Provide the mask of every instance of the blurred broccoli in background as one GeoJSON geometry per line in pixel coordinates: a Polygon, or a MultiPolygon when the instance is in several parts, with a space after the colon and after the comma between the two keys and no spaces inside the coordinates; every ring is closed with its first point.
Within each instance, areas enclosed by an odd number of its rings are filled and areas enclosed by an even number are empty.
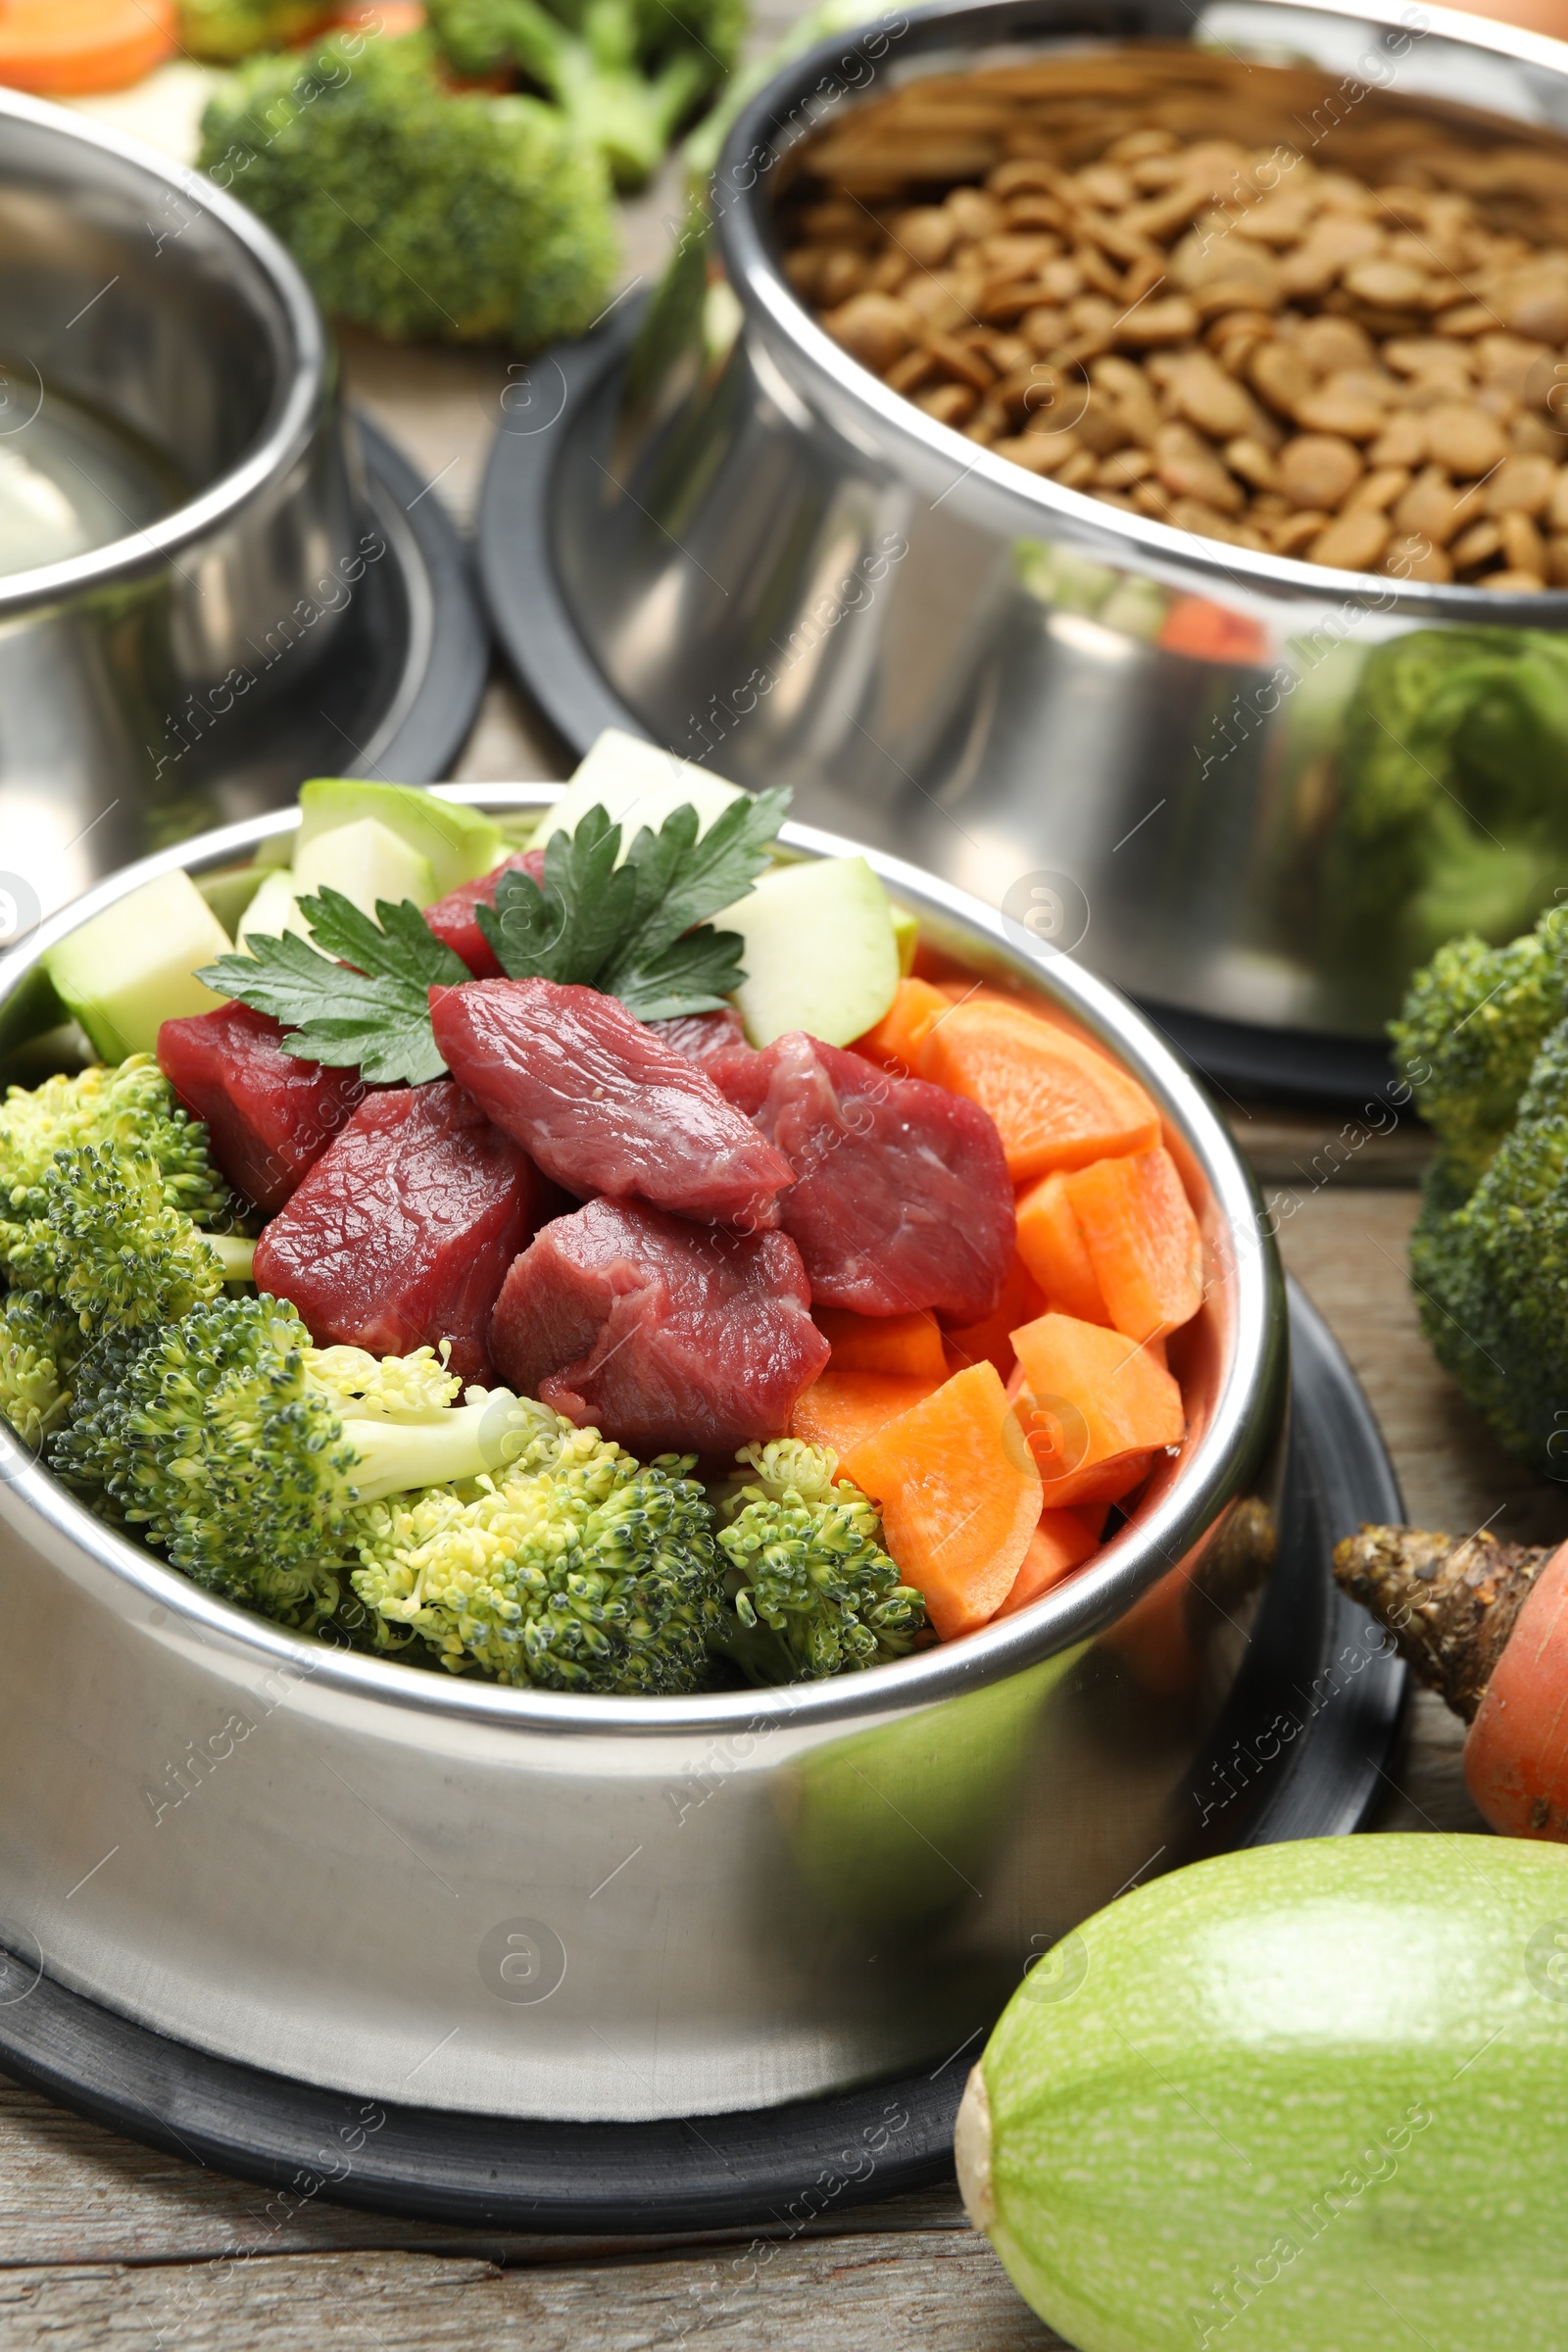
{"type": "Polygon", "coordinates": [[[1551,1478],[1568,1476],[1568,914],[1553,907],[1529,936],[1497,949],[1471,935],[1451,942],[1412,981],[1401,1019],[1391,1026],[1396,1056],[1439,1142],[1411,1241],[1410,1266],[1422,1326],[1436,1353],[1509,1450],[1551,1478]]]}
{"type": "Polygon", "coordinates": [[[907,1653],[927,1626],[920,1593],[902,1584],[896,1565],[883,1548],[877,1512],[862,1492],[846,1481],[835,1483],[836,1459],[832,1451],[786,1440],[745,1449],[737,1458],[754,1476],[732,1500],[717,1540],[728,1564],[729,1609],[711,1643],[757,1684],[782,1684],[862,1669],[907,1653]]]}
{"type": "Polygon", "coordinates": [[[328,41],[310,52],[256,59],[212,99],[203,122],[202,167],[260,215],[293,253],[325,309],[395,340],[501,341],[525,351],[583,333],[610,298],[617,265],[617,236],[604,161],[561,113],[535,98],[454,92],[445,82],[427,35],[328,41]]]}
{"type": "Polygon", "coordinates": [[[422,1637],[454,1673],[472,1667],[506,1684],[597,1694],[677,1694],[697,1689],[707,1676],[707,1642],[722,1608],[722,1583],[705,1490],[690,1477],[692,1461],[668,1455],[645,1467],[592,1429],[579,1431],[539,1404],[528,1405],[535,1420],[533,1442],[506,1473],[419,1494],[356,1514],[351,1527],[362,1564],[352,1577],[356,1593],[379,1620],[389,1641],[405,1628],[422,1637]]]}
{"type": "Polygon", "coordinates": [[[280,46],[306,37],[329,21],[334,12],[325,0],[179,0],[179,44],[188,55],[214,64],[232,64],[262,49],[280,46]]]}
{"type": "Polygon", "coordinates": [[[677,129],[733,65],[746,24],[745,0],[429,0],[428,18],[437,42],[455,73],[474,78],[520,74],[557,104],[571,123],[607,158],[618,187],[639,188],[654,173],[677,129]]]}
{"type": "Polygon", "coordinates": [[[1324,895],[1338,940],[1357,958],[1385,959],[1402,975],[1455,933],[1473,932],[1492,942],[1506,941],[1534,919],[1568,865],[1568,638],[1543,631],[1482,627],[1412,631],[1373,650],[1347,710],[1339,766],[1339,807],[1325,854],[1324,895]]]}

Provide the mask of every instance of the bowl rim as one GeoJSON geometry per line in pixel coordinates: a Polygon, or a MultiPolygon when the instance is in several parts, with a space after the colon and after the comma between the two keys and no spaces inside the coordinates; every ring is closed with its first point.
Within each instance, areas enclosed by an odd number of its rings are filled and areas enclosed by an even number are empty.
{"type": "MultiPolygon", "coordinates": [[[[1202,1434],[1155,1504],[1110,1540],[1098,1562],[1008,1619],[888,1664],[819,1682],[675,1697],[611,1697],[525,1690],[424,1672],[297,1636],[207,1592],[95,1517],[38,1463],[0,1420],[0,1521],[25,1529],[54,1566],[90,1579],[113,1606],[133,1594],[178,1621],[198,1644],[268,1662],[343,1693],[431,1717],[575,1735],[760,1732],[820,1725],[930,1704],[993,1683],[1089,1639],[1120,1615],[1200,1543],[1227,1503],[1246,1494],[1282,1428],[1289,1348],[1282,1268],[1254,1179],[1197,1081],[1130,1001],[1063,956],[1033,953],[1010,938],[998,911],[924,870],[828,832],[787,824],[780,843],[813,857],[864,856],[895,896],[938,919],[959,924],[1017,978],[1044,990],[1124,1059],[1182,1136],[1210,1191],[1219,1284],[1228,1288],[1229,1357],[1202,1434]]],[[[23,986],[54,942],[144,883],[175,869],[220,872],[300,824],[298,806],[204,834],[136,861],[43,921],[25,944],[0,958],[0,1006],[23,986]]],[[[543,809],[562,796],[563,785],[486,783],[433,787],[437,797],[499,813],[543,809]]]]}
{"type": "Polygon", "coordinates": [[[269,484],[283,477],[306,446],[328,388],[329,346],[323,322],[300,270],[286,250],[261,220],[202,173],[112,126],[18,91],[0,88],[0,131],[14,122],[98,151],[120,165],[140,172],[211,218],[264,276],[278,310],[270,332],[277,347],[278,378],[266,416],[245,454],[214,482],[159,519],[96,549],[54,564],[0,576],[0,617],[8,618],[136,575],[232,520],[269,484]]]}
{"type": "MultiPolygon", "coordinates": [[[[931,0],[887,24],[875,19],[819,42],[786,63],[735,119],[710,183],[710,207],[726,273],[748,318],[776,351],[781,345],[831,397],[858,405],[884,455],[903,450],[927,471],[939,467],[955,474],[941,498],[989,508],[1015,536],[1038,536],[1049,521],[1058,537],[1120,568],[1178,567],[1187,586],[1195,568],[1231,592],[1262,601],[1282,592],[1398,617],[1550,627],[1568,623],[1568,588],[1499,594],[1477,587],[1402,582],[1389,575],[1345,570],[1236,547],[1144,517],[1028,472],[933,418],[857,361],[825,331],[792,288],[775,260],[764,191],[772,166],[832,119],[870,98],[870,87],[822,95],[823,74],[875,32],[890,44],[908,35],[903,87],[926,71],[959,71],[962,51],[1051,42],[1054,18],[1063,18],[1057,37],[1082,49],[1135,47],[1141,39],[1196,44],[1201,17],[1190,8],[1154,32],[1093,28],[1075,17],[1075,0],[931,0]],[[813,99],[817,110],[803,129],[798,115],[813,99]],[[984,28],[980,40],[956,38],[965,26],[984,28]]],[[[1423,1],[1421,33],[1482,49],[1568,83],[1568,43],[1423,1]]],[[[1409,34],[1411,10],[1398,0],[1248,0],[1283,20],[1328,16],[1409,34]]]]}

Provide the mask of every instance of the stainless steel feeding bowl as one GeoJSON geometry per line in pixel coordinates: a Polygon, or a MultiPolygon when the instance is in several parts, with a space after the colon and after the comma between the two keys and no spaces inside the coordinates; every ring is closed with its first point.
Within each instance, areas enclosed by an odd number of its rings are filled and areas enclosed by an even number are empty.
{"type": "MultiPolygon", "coordinates": [[[[619,701],[655,738],[746,783],[794,781],[798,811],[930,866],[1157,1008],[1334,1037],[1379,1037],[1410,968],[1466,910],[1428,937],[1390,859],[1386,890],[1348,917],[1344,875],[1365,876],[1365,855],[1338,834],[1346,745],[1368,658],[1413,629],[1565,627],[1568,594],[1510,595],[1331,570],[1197,537],[1035,477],[939,422],[849,356],[794,294],[781,268],[777,200],[809,168],[811,140],[922,78],[1031,60],[1069,62],[1082,78],[1097,55],[1144,42],[1212,61],[1205,86],[1244,94],[1266,125],[1257,142],[1328,151],[1397,110],[1455,132],[1566,151],[1568,47],[1439,9],[1264,0],[1190,8],[1181,0],[947,0],[826,42],[782,70],[733,127],[712,186],[713,255],[730,291],[669,282],[626,366],[606,369],[554,462],[551,553],[579,640],[619,701]],[[1238,659],[1200,659],[1156,641],[1150,586],[1157,611],[1196,597],[1233,616],[1238,659]],[[1258,64],[1291,70],[1272,90],[1258,64]]],[[[1479,851],[1513,847],[1507,810],[1467,813],[1479,851]]],[[[910,177],[908,202],[941,193],[910,177]]]]}
{"type": "Polygon", "coordinates": [[[386,548],[366,513],[358,464],[343,437],[331,355],[315,305],[289,257],[254,217],[206,178],[80,117],[0,90],[0,951],[35,920],[148,849],[276,801],[266,757],[291,707],[330,662],[345,663],[368,567],[386,548]]]}
{"type": "MultiPolygon", "coordinates": [[[[976,900],[882,854],[873,864],[932,941],[993,979],[1031,991],[1119,1054],[1157,1101],[1205,1235],[1207,1299],[1172,1349],[1191,1402],[1192,1434],[1099,1558],[1067,1586],[980,1634],[844,1680],[668,1700],[581,1698],[502,1688],[329,1649],[212,1598],[86,1512],[6,1434],[0,1441],[0,1946],[37,1955],[52,1978],[172,2038],[320,2085],[423,2106],[548,2118],[643,2119],[763,2107],[933,2063],[1004,2001],[1026,1961],[1145,1870],[1168,1868],[1193,1848],[1195,1777],[1248,1644],[1241,1627],[1269,1571],[1285,1409],[1287,1339],[1279,1265],[1249,1177],[1204,1097],[1136,1010],[1066,958],[1040,965],[976,900]]],[[[208,883],[294,826],[292,810],[214,834],[140,863],[52,919],[0,975],[0,999],[24,984],[32,956],[151,875],[181,864],[208,883]]],[[[547,805],[556,787],[451,787],[452,797],[511,812],[547,805]]],[[[850,844],[793,825],[782,838],[800,856],[844,855],[850,844]]]]}

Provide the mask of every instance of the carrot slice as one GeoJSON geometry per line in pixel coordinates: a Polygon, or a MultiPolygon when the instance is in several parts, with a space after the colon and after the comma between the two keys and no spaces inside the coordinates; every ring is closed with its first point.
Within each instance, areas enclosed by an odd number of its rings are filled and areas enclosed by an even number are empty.
{"type": "Polygon", "coordinates": [[[1042,1473],[1046,1504],[1054,1507],[1081,1501],[1118,1499],[1145,1476],[1155,1451],[1180,1443],[1186,1430],[1180,1386],[1153,1356],[1119,1333],[1058,1313],[1049,1313],[1012,1334],[1021,1377],[1015,1409],[1042,1473]]]}
{"type": "Polygon", "coordinates": [[[844,1371],[831,1364],[798,1399],[791,1423],[791,1435],[810,1445],[828,1447],[842,1460],[853,1449],[892,1420],[907,1412],[942,1386],[942,1375],[899,1376],[867,1371],[844,1371]]]}
{"type": "Polygon", "coordinates": [[[1099,1547],[1098,1536],[1092,1535],[1081,1516],[1067,1509],[1047,1509],[1043,1512],[1011,1589],[997,1613],[999,1618],[1017,1612],[1064,1579],[1099,1547]]]}
{"type": "Polygon", "coordinates": [[[1107,1155],[1152,1150],[1159,1141],[1159,1118],[1152,1100],[1135,1080],[1100,1053],[1021,1007],[991,1001],[957,1005],[931,1029],[920,1049],[920,1074],[979,1103],[998,1124],[1014,1183],[1057,1169],[1078,1169],[1107,1155]]]}
{"type": "Polygon", "coordinates": [[[946,1335],[949,1359],[955,1371],[977,1361],[990,1360],[1005,1382],[1012,1374],[1015,1358],[1010,1336],[1012,1329],[1037,1317],[1046,1310],[1047,1300],[1020,1255],[1015,1255],[1004,1282],[1002,1297],[993,1315],[975,1324],[952,1329],[946,1335]]]}
{"type": "Polygon", "coordinates": [[[175,52],[174,0],[7,0],[0,7],[0,83],[44,96],[85,95],[121,89],[136,82],[175,52]]]}
{"type": "Polygon", "coordinates": [[[1059,1170],[1040,1180],[1020,1198],[1017,1209],[1017,1250],[1052,1307],[1087,1322],[1108,1326],[1113,1320],[1096,1273],[1068,1186],[1070,1180],[1059,1170]]]}
{"type": "Polygon", "coordinates": [[[919,1046],[934,1021],[948,1011],[950,1001],[941,989],[922,979],[906,977],[900,981],[893,1004],[880,1022],[853,1042],[852,1049],[903,1076],[916,1072],[919,1046]]]}
{"type": "Polygon", "coordinates": [[[964,1369],[926,1399],[859,1445],[841,1463],[842,1473],[879,1503],[887,1548],[906,1580],[921,1592],[938,1636],[946,1641],[974,1630],[995,1614],[1015,1581],[1040,1516],[1041,1479],[1009,1410],[1004,1385],[988,1361],[964,1369]]]}
{"type": "Polygon", "coordinates": [[[1065,1190],[1111,1323],[1119,1331],[1140,1342],[1161,1338],[1182,1327],[1197,1311],[1202,1300],[1202,1239],[1170,1152],[1161,1147],[1152,1151],[1096,1162],[1065,1178],[1065,1190]]]}
{"type": "Polygon", "coordinates": [[[885,1317],[871,1316],[848,1310],[817,1308],[813,1317],[832,1348],[831,1369],[837,1372],[866,1372],[944,1380],[948,1370],[942,1333],[934,1315],[929,1310],[885,1317]]]}

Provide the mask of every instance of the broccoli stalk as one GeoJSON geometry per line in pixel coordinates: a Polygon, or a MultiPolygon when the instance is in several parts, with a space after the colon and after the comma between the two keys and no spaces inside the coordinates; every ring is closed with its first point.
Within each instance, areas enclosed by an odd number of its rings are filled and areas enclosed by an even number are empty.
{"type": "Polygon", "coordinates": [[[717,1540],[729,1565],[727,1613],[710,1642],[757,1684],[782,1684],[861,1669],[906,1654],[927,1627],[920,1593],[902,1584],[896,1565],[880,1544],[880,1522],[867,1496],[847,1481],[835,1483],[836,1458],[831,1451],[788,1440],[744,1449],[736,1458],[756,1474],[732,1501],[717,1540]]]}
{"type": "Polygon", "coordinates": [[[675,1694],[698,1689],[707,1672],[707,1642],[722,1608],[722,1581],[704,1489],[689,1477],[692,1461],[669,1455],[644,1468],[595,1430],[579,1430],[535,1404],[530,1443],[509,1471],[465,1488],[428,1492],[354,1513],[351,1529],[362,1563],[353,1576],[354,1592],[393,1640],[403,1628],[420,1635],[452,1673],[472,1669],[507,1684],[598,1694],[675,1694]]]}
{"type": "Polygon", "coordinates": [[[732,64],[744,16],[731,0],[707,0],[686,12],[634,0],[561,0],[552,8],[540,0],[430,0],[429,20],[443,53],[456,73],[477,78],[521,74],[557,103],[568,120],[606,158],[618,187],[635,190],[652,177],[678,127],[732,64]]]}
{"type": "Polygon", "coordinates": [[[604,161],[561,112],[536,99],[453,90],[443,77],[427,34],[364,39],[333,37],[309,52],[256,58],[215,95],[203,120],[202,167],[257,212],[290,249],[325,309],[395,340],[501,341],[527,351],[583,333],[610,298],[616,267],[617,239],[604,161]]]}
{"type": "Polygon", "coordinates": [[[380,1362],[356,1348],[316,1348],[292,1304],[263,1297],[208,1300],[141,1342],[108,1344],[83,1360],[74,1419],[50,1442],[49,1465],[106,1515],[138,1530],[194,1582],[287,1624],[308,1628],[334,1616],[342,1597],[354,1507],[404,1489],[473,1478],[504,1463],[527,1436],[527,1411],[510,1392],[469,1389],[464,1406],[453,1406],[460,1385],[429,1348],[380,1362]]]}

